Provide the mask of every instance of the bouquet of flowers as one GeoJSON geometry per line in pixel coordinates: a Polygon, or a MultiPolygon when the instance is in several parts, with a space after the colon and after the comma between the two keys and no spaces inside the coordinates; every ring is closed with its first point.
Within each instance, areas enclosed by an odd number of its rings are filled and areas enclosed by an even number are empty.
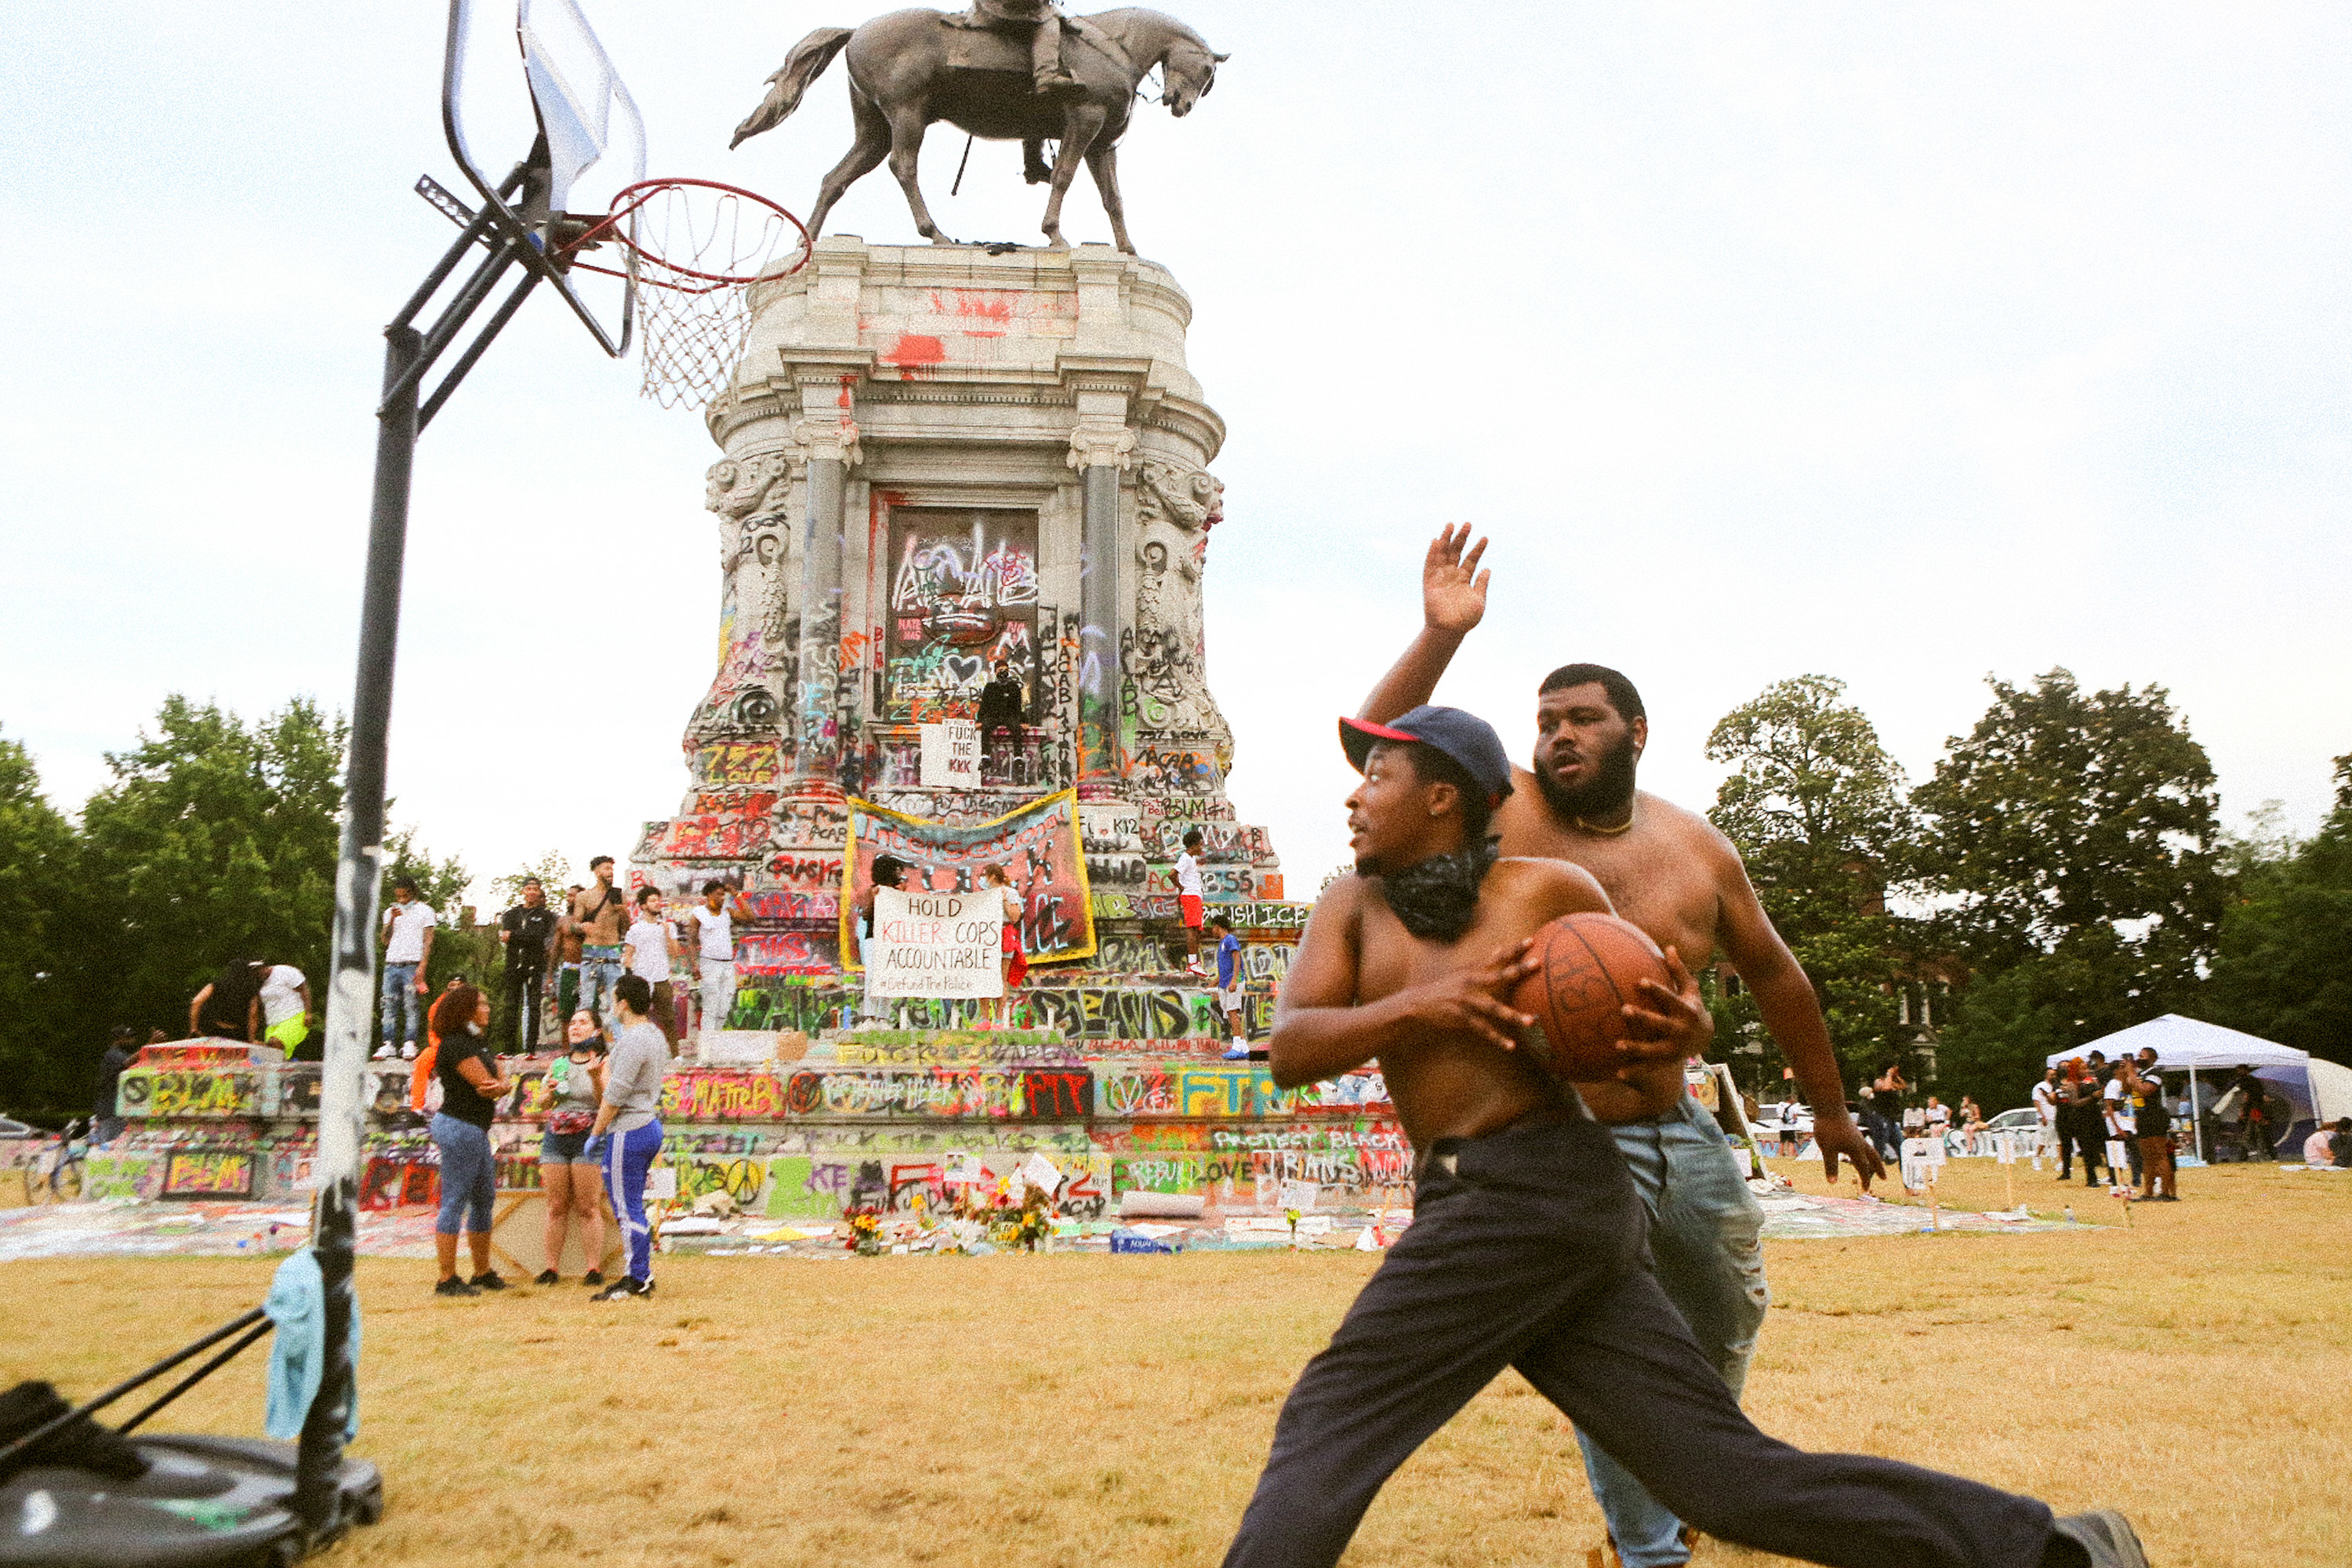
{"type": "Polygon", "coordinates": [[[861,1255],[876,1255],[885,1250],[881,1231],[881,1213],[877,1207],[863,1207],[845,1211],[845,1217],[850,1228],[850,1237],[845,1244],[847,1249],[861,1255]]]}

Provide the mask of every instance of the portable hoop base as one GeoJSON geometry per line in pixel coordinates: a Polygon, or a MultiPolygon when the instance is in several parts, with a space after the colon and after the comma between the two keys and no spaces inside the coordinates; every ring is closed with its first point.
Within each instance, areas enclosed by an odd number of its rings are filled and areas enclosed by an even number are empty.
{"type": "Polygon", "coordinates": [[[133,1440],[152,1467],[144,1477],[129,1482],[63,1467],[30,1466],[0,1486],[0,1565],[75,1568],[101,1563],[119,1568],[196,1568],[249,1564],[286,1568],[356,1525],[373,1525],[383,1512],[382,1478],[373,1462],[345,1458],[334,1475],[339,1522],[321,1536],[310,1533],[294,1510],[296,1449],[289,1443],[192,1436],[159,1436],[133,1440]]]}

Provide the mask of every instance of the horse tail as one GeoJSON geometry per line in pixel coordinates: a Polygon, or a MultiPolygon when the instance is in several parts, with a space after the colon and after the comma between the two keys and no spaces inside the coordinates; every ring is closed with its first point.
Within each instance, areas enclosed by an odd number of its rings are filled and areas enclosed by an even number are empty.
{"type": "Polygon", "coordinates": [[[744,141],[780,123],[795,110],[808,87],[820,76],[853,36],[853,28],[820,27],[808,34],[791,52],[783,67],[766,79],[769,90],[758,107],[737,127],[730,145],[730,151],[744,141]]]}

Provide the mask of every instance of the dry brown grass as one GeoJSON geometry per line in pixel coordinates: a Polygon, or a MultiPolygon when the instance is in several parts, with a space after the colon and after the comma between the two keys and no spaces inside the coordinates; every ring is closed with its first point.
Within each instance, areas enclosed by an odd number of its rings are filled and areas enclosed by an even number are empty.
{"type": "MultiPolygon", "coordinates": [[[[467,1302],[431,1300],[425,1263],[364,1262],[368,1334],[361,1449],[387,1473],[388,1517],[335,1555],[348,1563],[683,1564],[932,1563],[1031,1568],[1216,1563],[1255,1479],[1280,1400],[1371,1265],[1360,1254],[796,1260],[665,1259],[657,1306],[591,1306],[576,1285],[467,1302]]],[[[2335,1568],[2351,1556],[2352,1181],[2254,1167],[2187,1173],[2183,1204],[2146,1207],[2096,1233],[1789,1242],[1769,1248],[1776,1300],[1749,1391],[1761,1425],[1806,1446],[1850,1447],[1940,1465],[2071,1508],[2114,1504],[2132,1512],[2163,1568],[2335,1568]]],[[[1372,1508],[1350,1564],[1580,1564],[1601,1531],[1565,1424],[1515,1375],[1506,1375],[1414,1458],[1372,1508]]],[[[41,1375],[84,1393],[259,1299],[267,1263],[195,1259],[9,1264],[0,1379],[41,1375]]],[[[171,1426],[246,1434],[258,1428],[262,1366],[257,1357],[184,1401],[171,1426]]],[[[1999,1204],[1999,1173],[1976,1163],[1954,1167],[1944,1194],[1979,1207],[1999,1204]]],[[[2054,1210],[2056,1187],[2028,1172],[2020,1194],[2054,1210]]],[[[2113,1222],[2115,1205],[2074,1187],[2077,1212],[2113,1222]]],[[[1778,1563],[1710,1542],[1700,1563],[1778,1563]]]]}

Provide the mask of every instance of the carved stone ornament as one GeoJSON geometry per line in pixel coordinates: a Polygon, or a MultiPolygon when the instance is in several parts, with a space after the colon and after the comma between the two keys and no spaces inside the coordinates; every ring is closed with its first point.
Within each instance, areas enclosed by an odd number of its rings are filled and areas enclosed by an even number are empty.
{"type": "Polygon", "coordinates": [[[799,456],[803,461],[830,460],[841,462],[845,468],[854,468],[860,460],[859,430],[854,420],[845,415],[831,418],[805,418],[795,423],[792,433],[800,448],[799,456]]]}
{"type": "Polygon", "coordinates": [[[1222,520],[1223,481],[1202,469],[1186,469],[1159,460],[1146,460],[1139,467],[1137,486],[1138,524],[1147,526],[1163,521],[1187,531],[1204,531],[1222,520]]]}
{"type": "Polygon", "coordinates": [[[721,574],[731,574],[753,548],[760,524],[746,520],[774,519],[786,510],[800,455],[788,449],[749,454],[715,462],[706,474],[706,508],[719,516],[721,574]]]}
{"type": "Polygon", "coordinates": [[[706,508],[726,519],[740,520],[755,513],[783,510],[797,454],[778,450],[720,459],[710,467],[706,475],[706,508]]]}
{"type": "Polygon", "coordinates": [[[1205,531],[1188,533],[1162,517],[1144,525],[1139,531],[1136,552],[1137,580],[1133,629],[1122,648],[1122,673],[1133,684],[1138,722],[1144,730],[1218,741],[1221,752],[1230,745],[1230,731],[1209,689],[1205,675],[1201,575],[1204,563],[1205,531]]]}
{"type": "Polygon", "coordinates": [[[1070,468],[1080,470],[1096,466],[1113,466],[1123,469],[1133,466],[1133,455],[1138,443],[1137,431],[1122,423],[1082,421],[1071,433],[1066,461],[1070,468]]]}

